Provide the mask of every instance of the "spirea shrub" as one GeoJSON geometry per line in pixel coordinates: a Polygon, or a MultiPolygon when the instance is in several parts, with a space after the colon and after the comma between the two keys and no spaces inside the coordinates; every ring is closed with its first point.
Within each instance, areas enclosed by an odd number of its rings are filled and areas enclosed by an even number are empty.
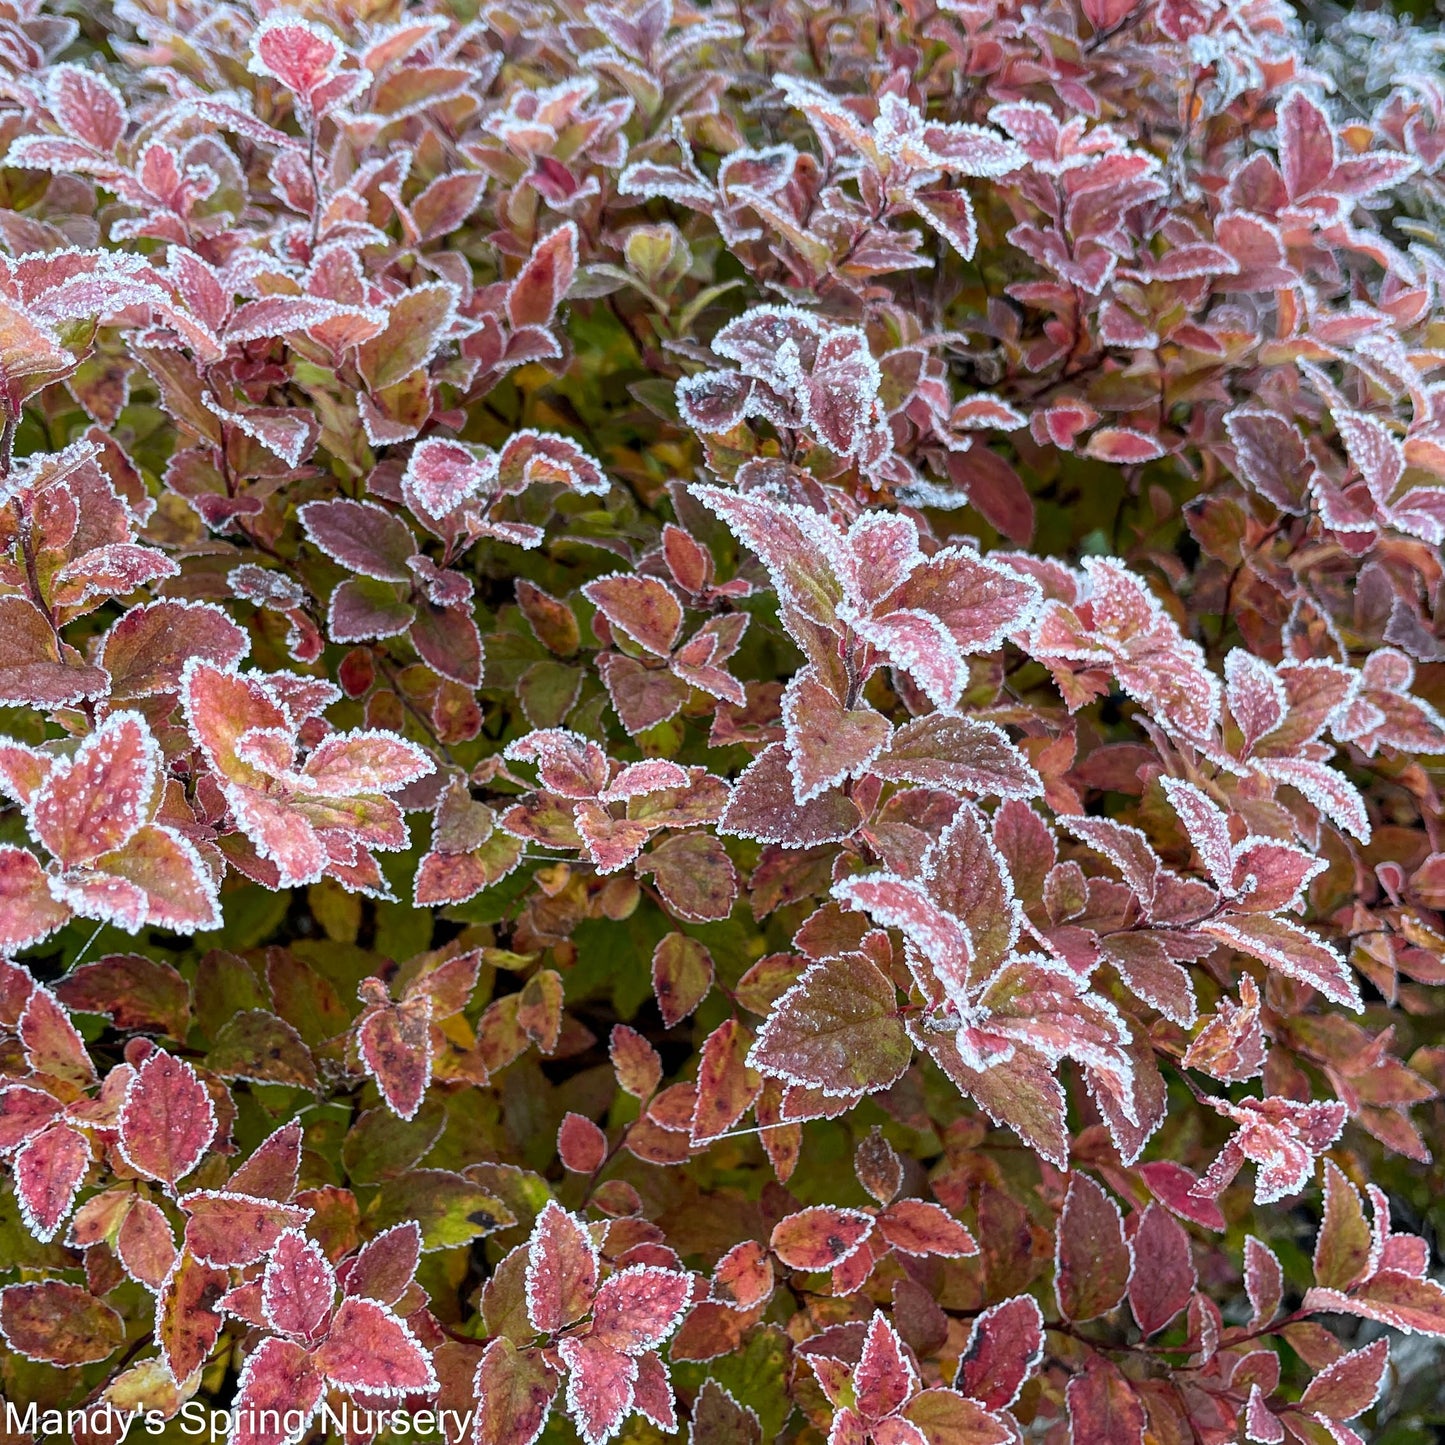
{"type": "Polygon", "coordinates": [[[317,1439],[351,1406],[349,1445],[399,1438],[414,1411],[455,1445],[688,1438],[696,1445],[1211,1445],[1420,1440],[1435,1383],[1426,1336],[1445,1336],[1438,1262],[1445,906],[1443,557],[1445,533],[1445,85],[1433,36],[1376,15],[1312,38],[1281,0],[675,0],[316,0],[300,9],[194,0],[0,6],[0,1119],[0,1366],[8,1440],[56,1432],[113,1445],[121,1414],[177,1441],[226,1408],[235,1445],[317,1439]]]}

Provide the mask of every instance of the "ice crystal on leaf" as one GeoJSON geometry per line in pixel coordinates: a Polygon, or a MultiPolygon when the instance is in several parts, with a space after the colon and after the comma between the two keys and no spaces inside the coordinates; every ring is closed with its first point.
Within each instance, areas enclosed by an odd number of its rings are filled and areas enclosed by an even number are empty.
{"type": "Polygon", "coordinates": [[[351,1445],[402,1433],[389,1411],[427,1412],[451,1445],[687,1437],[696,1445],[1362,1441],[1430,1408],[1430,1380],[1399,1393],[1391,1334],[1445,1335],[1425,1178],[1438,1151],[1445,901],[1438,766],[1445,753],[1445,395],[1440,384],[1445,87],[1435,26],[1378,12],[1302,20],[1280,0],[1062,0],[1042,6],[704,7],[678,0],[443,6],[57,4],[20,0],[0,14],[0,804],[0,1369],[7,1392],[182,1425],[185,1410],[235,1408],[232,1445],[293,1445],[352,1403],[351,1445]]]}

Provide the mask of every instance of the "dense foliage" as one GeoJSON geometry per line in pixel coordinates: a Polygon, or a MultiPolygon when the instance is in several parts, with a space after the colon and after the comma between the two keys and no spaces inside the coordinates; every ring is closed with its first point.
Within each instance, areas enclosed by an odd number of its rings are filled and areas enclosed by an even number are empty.
{"type": "Polygon", "coordinates": [[[1444,1014],[1445,396],[1445,81],[1432,35],[1377,15],[1310,32],[1280,0],[429,0],[315,0],[299,10],[207,0],[0,3],[0,1139],[0,1367],[9,1436],[65,1432],[43,1412],[113,1405],[116,1422],[70,1430],[85,1445],[120,1439],[125,1411],[179,1441],[190,1406],[236,1410],[235,1445],[282,1445],[357,1405],[351,1445],[401,1430],[385,1410],[437,1411],[452,1445],[690,1438],[694,1445],[1142,1445],[1423,1440],[1445,1303],[1428,1242],[1440,1217],[1444,1014]]]}

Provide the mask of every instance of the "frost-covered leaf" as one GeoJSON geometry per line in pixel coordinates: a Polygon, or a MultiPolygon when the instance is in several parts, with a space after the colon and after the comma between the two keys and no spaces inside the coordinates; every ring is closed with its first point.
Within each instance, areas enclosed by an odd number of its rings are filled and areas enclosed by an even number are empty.
{"type": "Polygon", "coordinates": [[[171,1186],[188,1174],[200,1163],[218,1130],[215,1108],[206,1089],[188,1063],[157,1050],[135,1071],[128,1084],[119,1119],[121,1150],[132,1169],[171,1186]]]}
{"type": "Polygon", "coordinates": [[[538,1216],[528,1243],[527,1266],[527,1312],[533,1327],[543,1333],[557,1333],[589,1310],[598,1285],[599,1273],[597,1250],[584,1225],[554,1202],[549,1202],[538,1216]]]}
{"type": "Polygon", "coordinates": [[[82,1288],[56,1280],[37,1283],[15,1284],[0,1290],[0,1334],[9,1348],[22,1358],[63,1366],[79,1366],[108,1358],[124,1341],[124,1323],[114,1309],[82,1288]]]}
{"type": "Polygon", "coordinates": [[[860,1092],[887,1088],[900,1077],[912,1059],[913,1047],[899,1016],[897,988],[866,955],[853,953],[815,962],[778,1002],[761,1029],[748,1058],[754,1067],[785,1082],[823,1090],[825,1094],[847,1097],[860,1092]]]}
{"type": "Polygon", "coordinates": [[[771,1247],[778,1258],[789,1268],[808,1271],[830,1269],[848,1259],[864,1242],[873,1231],[874,1223],[872,1217],[860,1211],[826,1206],[814,1206],[789,1215],[772,1230],[771,1247]]]}
{"type": "Polygon", "coordinates": [[[331,1320],[328,1336],[312,1355],[317,1369],[335,1386],[369,1395],[398,1396],[427,1393],[436,1388],[437,1378],[430,1356],[405,1322],[373,1300],[353,1297],[342,1301],[331,1320]]]}
{"type": "Polygon", "coordinates": [[[1055,1290],[1062,1316],[1080,1322],[1106,1313],[1122,1301],[1134,1267],[1118,1207],[1086,1174],[1072,1174],[1057,1230],[1055,1290]]]}

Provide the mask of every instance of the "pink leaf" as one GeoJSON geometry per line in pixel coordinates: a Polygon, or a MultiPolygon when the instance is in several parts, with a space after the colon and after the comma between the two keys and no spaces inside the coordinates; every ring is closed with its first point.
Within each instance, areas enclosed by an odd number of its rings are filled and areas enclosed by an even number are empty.
{"type": "Polygon", "coordinates": [[[476,1445],[533,1445],[545,1426],[557,1386],[556,1376],[539,1353],[519,1350],[506,1336],[497,1336],[488,1343],[478,1363],[474,1384],[478,1407],[473,1437],[476,1445]]]}
{"type": "MultiPolygon", "coordinates": [[[[399,517],[374,502],[338,499],[305,503],[297,512],[309,539],[330,559],[363,576],[384,581],[409,582],[412,576],[407,564],[418,548],[411,531],[399,517]]],[[[425,444],[421,444],[413,454],[413,467],[420,452],[425,444]]],[[[444,513],[430,507],[435,516],[444,513]]]]}
{"type": "Polygon", "coordinates": [[[881,1313],[875,1312],[869,1324],[855,1378],[856,1408],[866,1420],[880,1421],[898,1411],[919,1389],[919,1381],[898,1334],[881,1313]]]}
{"type": "Polygon", "coordinates": [[[336,1287],[336,1278],[322,1249],[297,1230],[288,1230],[280,1236],[271,1250],[262,1279],[262,1305],[266,1319],[273,1329],[286,1334],[309,1337],[318,1333],[330,1313],[336,1287]]]}
{"type": "Polygon", "coordinates": [[[536,1331],[555,1334],[582,1316],[590,1308],[598,1287],[599,1265],[597,1250],[585,1225],[553,1201],[549,1201],[538,1216],[527,1247],[526,1298],[528,1317],[536,1331]]]}
{"type": "Polygon", "coordinates": [[[90,1147],[84,1136],[66,1126],[58,1126],[33,1135],[22,1145],[13,1162],[16,1200],[26,1226],[38,1240],[49,1241],[69,1214],[90,1162],[90,1147]]]}
{"type": "Polygon", "coordinates": [[[1105,427],[1093,433],[1085,450],[1085,455],[1104,461],[1120,465],[1138,464],[1156,459],[1164,455],[1164,449],[1155,438],[1129,428],[1105,427]]]}
{"type": "Polygon", "coordinates": [[[402,1119],[413,1119],[421,1106],[432,1074],[432,1007],[430,999],[424,996],[398,1005],[383,1003],[375,1006],[365,1015],[358,1028],[357,1043],[363,1065],[375,1081],[389,1108],[402,1119]]]}
{"type": "Polygon", "coordinates": [[[369,1395],[394,1396],[431,1393],[438,1384],[432,1360],[406,1323],[372,1300],[354,1297],[343,1300],[333,1317],[328,1335],[312,1357],[319,1371],[335,1386],[369,1395]]]}
{"type": "Polygon", "coordinates": [[[396,1305],[411,1284],[420,1260],[423,1234],[417,1221],[407,1220],[381,1232],[364,1245],[352,1261],[344,1279],[344,1292],[348,1295],[364,1296],[385,1305],[396,1305]]]}
{"type": "Polygon", "coordinates": [[[198,1260],[217,1265],[240,1267],[248,1265],[267,1256],[285,1230],[299,1230],[310,1219],[310,1211],[300,1206],[226,1191],[194,1191],[181,1197],[180,1204],[189,1214],[184,1237],[187,1248],[198,1260]]]}
{"type": "Polygon", "coordinates": [[[1251,1329],[1272,1322],[1279,1309],[1283,1293],[1283,1272],[1279,1261],[1273,1250],[1252,1235],[1245,1240],[1245,1283],[1252,1310],[1251,1329]]]}
{"type": "Polygon", "coordinates": [[[676,642],[683,620],[681,604],[669,587],[659,579],[623,573],[616,573],[585,583],[581,590],[615,628],[640,646],[657,655],[668,655],[676,642]]]}
{"type": "Polygon", "coordinates": [[[78,65],[60,64],[50,70],[46,86],[49,105],[67,134],[106,154],[112,154],[124,133],[128,116],[125,103],[113,85],[96,71],[78,65]]]}
{"type": "Polygon", "coordinates": [[[275,16],[262,23],[252,38],[252,51],[248,67],[252,73],[275,78],[297,95],[306,98],[335,72],[343,54],[339,41],[319,25],[286,16],[275,16]]]}
{"type": "Polygon", "coordinates": [[[79,866],[122,847],[134,837],[154,800],[161,764],[159,749],[139,713],[114,712],[84,740],[72,758],[53,767],[32,802],[31,823],[37,837],[65,868],[79,866]]]}
{"type": "Polygon", "coordinates": [[[692,1280],[689,1274],[650,1265],[635,1265],[612,1275],[597,1291],[593,1305],[592,1341],[623,1353],[635,1355],[657,1348],[675,1329],[690,1302],[692,1280]]]}
{"type": "Polygon", "coordinates": [[[1380,1339],[1363,1348],[1342,1356],[1327,1366],[1311,1380],[1300,1400],[1301,1407],[1335,1420],[1351,1420],[1376,1403],[1384,1386],[1389,1363],[1389,1340],[1380,1339]]]}
{"type": "Polygon", "coordinates": [[[210,1096],[190,1065],[158,1049],[136,1070],[127,1087],[119,1118],[120,1149],[128,1164],[142,1174],[171,1185],[192,1171],[204,1156],[217,1132],[217,1118],[210,1096]]]}
{"type": "Polygon", "coordinates": [[[285,1423],[298,1417],[308,1424],[325,1393],[325,1381],[305,1349],[293,1342],[273,1337],[264,1339],[247,1359],[238,1380],[234,1407],[238,1422],[230,1437],[231,1445],[286,1445],[305,1433],[305,1424],[299,1432],[285,1423]]]}
{"type": "Polygon", "coordinates": [[[780,998],[759,1033],[748,1058],[754,1068],[789,1083],[815,1088],[832,1097],[851,1097],[861,1090],[876,1091],[894,1084],[912,1060],[913,1048],[898,1014],[897,986],[866,955],[850,953],[813,964],[793,987],[780,998]]]}
{"type": "Polygon", "coordinates": [[[569,221],[540,241],[508,289],[506,305],[508,319],[513,328],[549,325],[572,282],[578,259],[578,233],[575,225],[569,221]]]}
{"type": "Polygon", "coordinates": [[[569,1372],[566,1394],[567,1406],[585,1445],[600,1445],[614,1434],[634,1403],[638,1366],[637,1359],[597,1343],[589,1337],[569,1337],[560,1342],[559,1353],[569,1372]]]}

